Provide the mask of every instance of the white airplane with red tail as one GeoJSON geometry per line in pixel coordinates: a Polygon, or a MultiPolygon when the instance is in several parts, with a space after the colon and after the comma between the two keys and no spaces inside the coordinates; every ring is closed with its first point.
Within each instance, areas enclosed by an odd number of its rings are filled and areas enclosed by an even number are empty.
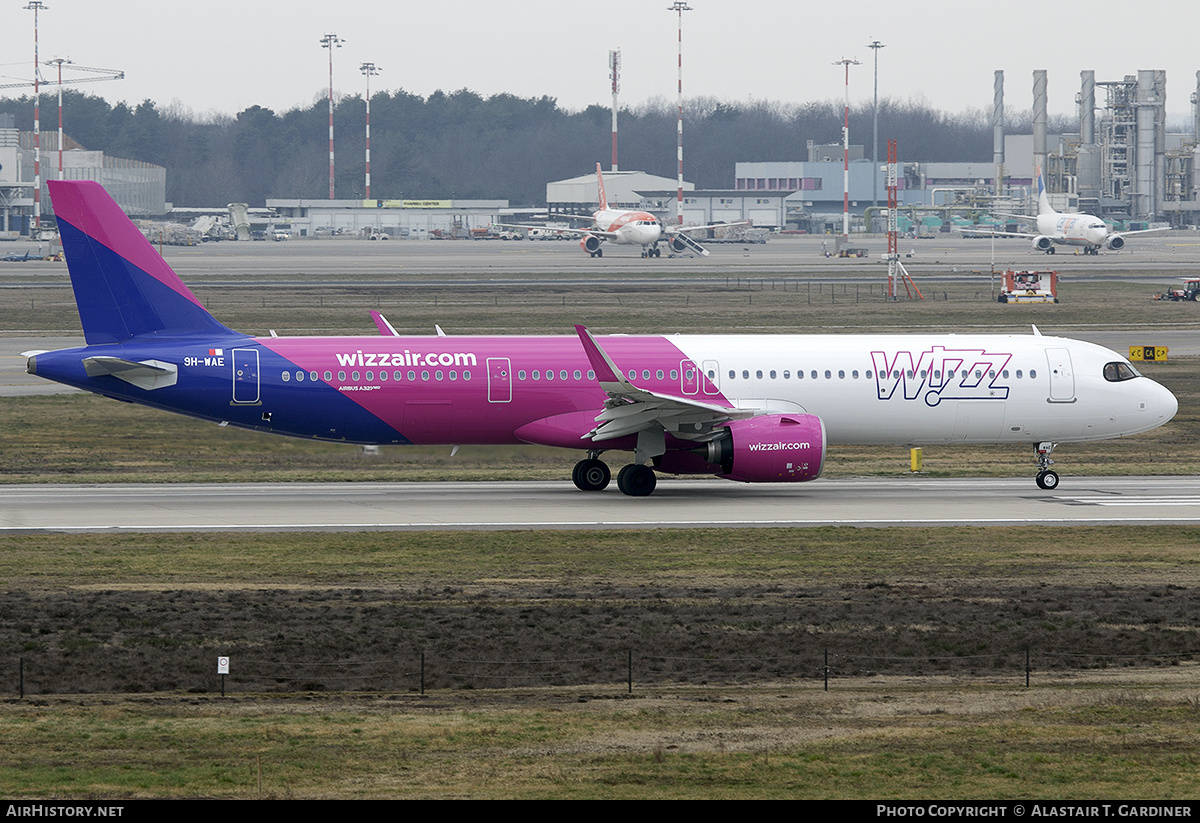
{"type": "MultiPolygon", "coordinates": [[[[599,209],[591,215],[593,226],[585,228],[556,229],[560,233],[580,235],[580,247],[592,257],[603,257],[602,243],[609,242],[620,245],[641,245],[643,258],[661,256],[660,242],[665,241],[672,252],[681,254],[689,250],[702,256],[708,256],[710,252],[689,236],[688,232],[735,225],[740,223],[728,223],[668,228],[654,215],[646,211],[609,208],[600,165],[596,163],[599,209]]],[[[530,229],[543,227],[520,225],[511,227],[530,229]]],[[[563,215],[568,218],[587,219],[579,216],[563,215]]]]}

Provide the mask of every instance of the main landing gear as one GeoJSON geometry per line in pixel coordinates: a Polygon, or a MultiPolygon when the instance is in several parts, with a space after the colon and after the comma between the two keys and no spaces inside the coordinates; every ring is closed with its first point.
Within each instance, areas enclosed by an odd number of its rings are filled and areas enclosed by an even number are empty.
{"type": "MultiPolygon", "coordinates": [[[[572,476],[573,481],[577,488],[583,491],[601,491],[609,485],[611,478],[610,468],[604,462],[598,459],[600,452],[589,452],[589,456],[575,465],[572,476]]],[[[621,492],[627,495],[636,497],[649,495],[656,489],[656,476],[652,468],[646,465],[630,464],[621,469],[617,478],[617,485],[621,492]]]]}
{"type": "Polygon", "coordinates": [[[589,452],[589,457],[578,462],[575,466],[573,472],[573,480],[576,487],[583,491],[601,491],[609,485],[611,478],[611,473],[607,464],[597,458],[599,453],[589,452]]]}
{"type": "Polygon", "coordinates": [[[644,248],[641,255],[642,258],[657,258],[661,256],[661,250],[656,246],[646,249],[644,248]]]}
{"type": "Polygon", "coordinates": [[[1058,487],[1059,477],[1057,473],[1049,468],[1054,462],[1050,456],[1057,444],[1049,441],[1045,441],[1040,443],[1035,447],[1039,471],[1036,477],[1036,483],[1039,488],[1046,490],[1052,490],[1058,487]]]}

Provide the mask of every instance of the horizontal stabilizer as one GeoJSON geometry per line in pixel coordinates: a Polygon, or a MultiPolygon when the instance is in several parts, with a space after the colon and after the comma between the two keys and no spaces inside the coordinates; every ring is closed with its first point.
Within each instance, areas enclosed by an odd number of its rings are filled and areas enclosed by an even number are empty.
{"type": "Polygon", "coordinates": [[[177,381],[177,365],[156,360],[136,362],[110,356],[94,356],[86,358],[82,361],[88,377],[96,377],[106,375],[112,376],[145,390],[159,389],[175,385],[177,381]]]}

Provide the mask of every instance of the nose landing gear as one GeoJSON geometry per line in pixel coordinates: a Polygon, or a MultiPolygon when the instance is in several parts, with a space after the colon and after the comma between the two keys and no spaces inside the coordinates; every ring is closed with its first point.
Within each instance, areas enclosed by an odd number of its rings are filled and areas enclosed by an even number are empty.
{"type": "Polygon", "coordinates": [[[1049,441],[1045,441],[1038,444],[1035,449],[1039,471],[1036,477],[1036,485],[1043,490],[1053,490],[1059,485],[1059,475],[1049,467],[1055,463],[1050,456],[1057,444],[1049,441]]]}

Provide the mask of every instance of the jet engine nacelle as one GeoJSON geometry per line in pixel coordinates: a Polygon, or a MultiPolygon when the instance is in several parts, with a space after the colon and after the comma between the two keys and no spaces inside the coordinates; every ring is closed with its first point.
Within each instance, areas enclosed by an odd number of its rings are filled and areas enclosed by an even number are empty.
{"type": "Polygon", "coordinates": [[[1122,249],[1125,245],[1125,241],[1123,237],[1119,235],[1111,235],[1106,240],[1104,244],[1105,248],[1114,251],[1122,249]]]}
{"type": "Polygon", "coordinates": [[[769,414],[725,424],[726,433],[716,440],[705,444],[706,453],[704,457],[708,462],[721,465],[719,477],[742,482],[801,482],[816,479],[821,473],[826,442],[823,423],[818,416],[806,414],[769,414]]]}
{"type": "Polygon", "coordinates": [[[601,240],[597,237],[593,235],[588,235],[580,240],[580,245],[582,249],[590,254],[592,254],[598,251],[601,245],[601,240]]]}
{"type": "Polygon", "coordinates": [[[678,234],[671,239],[670,244],[673,251],[677,253],[682,253],[686,251],[688,247],[685,240],[683,240],[678,234]]]}
{"type": "Polygon", "coordinates": [[[1032,243],[1033,248],[1038,251],[1047,252],[1054,247],[1053,241],[1049,237],[1040,235],[1033,238],[1032,243]]]}

